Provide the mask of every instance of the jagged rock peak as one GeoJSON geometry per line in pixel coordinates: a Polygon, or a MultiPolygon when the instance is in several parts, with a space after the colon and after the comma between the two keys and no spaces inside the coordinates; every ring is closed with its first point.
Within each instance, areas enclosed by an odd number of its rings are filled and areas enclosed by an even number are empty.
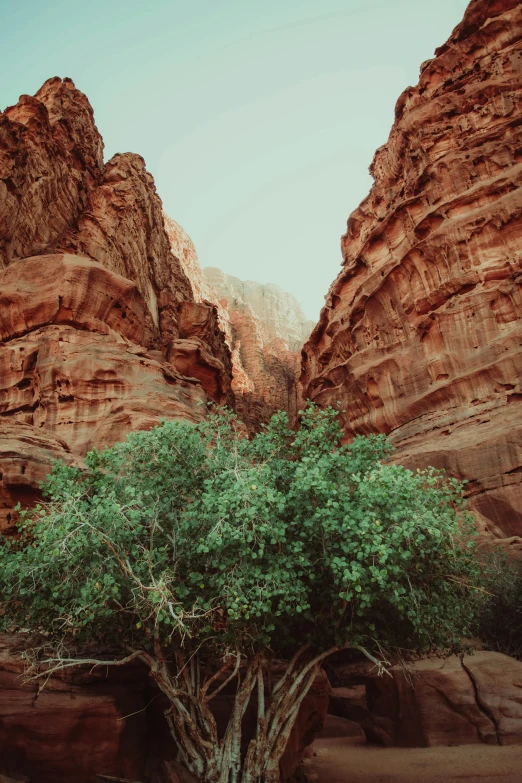
{"type": "Polygon", "coordinates": [[[23,95],[17,105],[0,114],[0,443],[8,446],[0,449],[0,531],[13,527],[15,502],[32,503],[38,495],[38,484],[56,458],[81,459],[87,450],[112,444],[133,430],[151,428],[163,418],[199,420],[203,414],[200,403],[209,397],[219,403],[233,404],[231,356],[218,320],[216,305],[196,299],[184,268],[179,243],[173,249],[164,222],[161,201],[142,157],[131,153],[117,154],[104,166],[103,145],[89,102],[70,79],[55,78],[47,81],[34,97],[23,95]]]}
{"type": "Polygon", "coordinates": [[[215,267],[207,267],[202,271],[210,286],[216,291],[220,299],[226,299],[230,307],[237,310],[247,307],[252,311],[253,315],[260,319],[262,325],[272,338],[278,338],[287,344],[288,349],[294,351],[299,350],[309,335],[314,325],[313,321],[307,320],[300,304],[294,296],[273,283],[263,284],[248,280],[242,280],[234,276],[227,274],[215,267]]]}
{"type": "Polygon", "coordinates": [[[69,227],[75,223],[87,202],[89,192],[99,179],[103,170],[103,142],[94,122],[93,111],[85,95],[76,89],[72,80],[55,78],[47,80],[34,97],[27,95],[21,96],[19,103],[0,113],[0,257],[0,267],[14,260],[44,252],[56,242],[69,227]]]}

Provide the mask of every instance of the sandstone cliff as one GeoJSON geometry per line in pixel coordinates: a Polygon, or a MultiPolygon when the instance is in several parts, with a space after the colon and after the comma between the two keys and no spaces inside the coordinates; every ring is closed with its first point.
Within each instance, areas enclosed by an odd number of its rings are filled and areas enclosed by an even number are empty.
{"type": "Polygon", "coordinates": [[[54,458],[75,462],[89,449],[112,444],[132,430],[153,426],[163,417],[197,420],[201,415],[200,403],[209,397],[220,403],[232,403],[230,353],[218,321],[216,305],[197,301],[178,253],[166,231],[160,200],[141,156],[129,154],[117,155],[103,165],[103,144],[86,97],[67,79],[54,78],[45,83],[34,97],[26,96],[0,116],[0,531],[13,523],[12,507],[19,500],[30,503],[54,458]]]}
{"type": "Polygon", "coordinates": [[[347,438],[356,433],[389,432],[401,461],[410,466],[436,465],[469,482],[466,489],[484,530],[497,537],[522,536],[522,302],[520,290],[522,260],[522,5],[514,0],[472,0],[461,23],[433,59],[423,64],[418,85],[405,91],[396,104],[396,120],[386,145],[377,151],[371,169],[375,182],[367,199],[352,213],[342,244],[344,264],[304,352],[302,379],[306,394],[322,404],[341,405],[347,438]]]}
{"type": "Polygon", "coordinates": [[[232,352],[233,372],[233,387],[237,412],[251,430],[257,430],[262,423],[266,423],[277,410],[287,410],[291,421],[295,421],[301,398],[298,380],[300,364],[300,350],[313,325],[312,321],[307,321],[300,305],[294,297],[274,284],[263,285],[252,281],[243,281],[214,267],[208,267],[202,271],[206,282],[215,293],[221,308],[220,313],[232,352]]]}

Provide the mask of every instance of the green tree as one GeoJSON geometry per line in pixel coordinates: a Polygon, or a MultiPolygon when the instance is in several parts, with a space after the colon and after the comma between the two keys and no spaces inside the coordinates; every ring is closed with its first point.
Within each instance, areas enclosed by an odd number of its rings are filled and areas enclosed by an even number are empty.
{"type": "Polygon", "coordinates": [[[451,646],[472,629],[474,588],[481,576],[457,483],[432,470],[416,472],[385,462],[390,449],[384,437],[359,438],[343,446],[335,411],[306,406],[296,433],[281,412],[255,438],[247,439],[237,419],[229,412],[212,413],[201,425],[168,421],[151,431],[135,433],[109,450],[89,453],[84,472],[57,463],[46,484],[48,501],[23,517],[19,539],[0,546],[1,613],[3,626],[43,631],[56,653],[43,660],[48,672],[87,660],[77,651],[118,646],[123,657],[109,661],[142,660],[169,701],[166,717],[184,765],[205,783],[277,783],[279,762],[302,702],[327,655],[344,647],[357,648],[378,664],[389,651],[451,646]],[[220,738],[210,704],[220,691],[233,687],[236,694],[226,733],[220,738]],[[241,720],[251,699],[257,710],[256,731],[246,751],[241,751],[241,720]]]}

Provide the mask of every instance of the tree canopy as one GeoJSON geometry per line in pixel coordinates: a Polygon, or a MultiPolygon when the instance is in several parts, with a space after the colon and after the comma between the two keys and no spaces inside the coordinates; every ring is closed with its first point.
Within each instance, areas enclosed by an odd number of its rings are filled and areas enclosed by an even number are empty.
{"type": "Polygon", "coordinates": [[[384,436],[359,437],[343,446],[335,410],[306,406],[297,432],[289,427],[286,414],[279,412],[259,434],[249,440],[234,414],[224,411],[212,412],[201,424],[168,421],[147,432],[138,432],[103,453],[94,451],[86,456],[86,471],[57,464],[45,485],[47,501],[22,517],[19,539],[0,544],[1,620],[3,627],[30,627],[65,640],[107,642],[150,648],[154,636],[164,646],[205,644],[210,654],[224,655],[230,649],[248,655],[265,648],[271,655],[288,659],[303,642],[321,650],[346,644],[372,649],[448,647],[472,630],[474,587],[480,577],[470,524],[463,513],[460,486],[432,469],[414,472],[386,461],[391,449],[384,436]]]}

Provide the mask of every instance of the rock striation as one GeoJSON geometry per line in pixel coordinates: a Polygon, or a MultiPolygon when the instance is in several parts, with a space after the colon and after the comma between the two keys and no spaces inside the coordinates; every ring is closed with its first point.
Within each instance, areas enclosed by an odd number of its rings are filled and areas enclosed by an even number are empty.
{"type": "Polygon", "coordinates": [[[154,182],[141,156],[125,153],[103,163],[103,144],[86,97],[67,79],[49,79],[34,97],[22,96],[18,104],[0,114],[0,530],[8,530],[14,524],[13,505],[20,500],[28,504],[38,496],[38,484],[56,457],[74,463],[91,448],[111,445],[132,430],[151,427],[163,417],[196,420],[201,416],[200,403],[208,399],[231,404],[231,356],[213,303],[197,301],[183,266],[182,248],[168,235],[154,182]]]}
{"type": "Polygon", "coordinates": [[[243,281],[214,267],[207,267],[203,271],[206,284],[214,291],[220,308],[219,312],[232,351],[233,373],[233,387],[237,413],[252,431],[259,429],[260,424],[266,423],[277,410],[287,411],[291,421],[295,421],[301,398],[298,378],[300,366],[300,350],[313,325],[312,321],[307,321],[299,303],[292,295],[273,284],[264,285],[251,281],[243,281]]]}
{"type": "Polygon", "coordinates": [[[473,0],[449,39],[421,69],[419,84],[406,90],[397,101],[395,121],[387,144],[377,151],[370,169],[375,181],[370,194],[349,218],[347,234],[342,238],[343,268],[330,290],[319,321],[304,349],[302,379],[305,395],[323,405],[340,405],[347,439],[358,433],[387,432],[396,446],[398,459],[410,467],[434,465],[467,482],[467,493],[483,532],[497,538],[522,537],[522,298],[522,5],[514,0],[473,0]]]}

